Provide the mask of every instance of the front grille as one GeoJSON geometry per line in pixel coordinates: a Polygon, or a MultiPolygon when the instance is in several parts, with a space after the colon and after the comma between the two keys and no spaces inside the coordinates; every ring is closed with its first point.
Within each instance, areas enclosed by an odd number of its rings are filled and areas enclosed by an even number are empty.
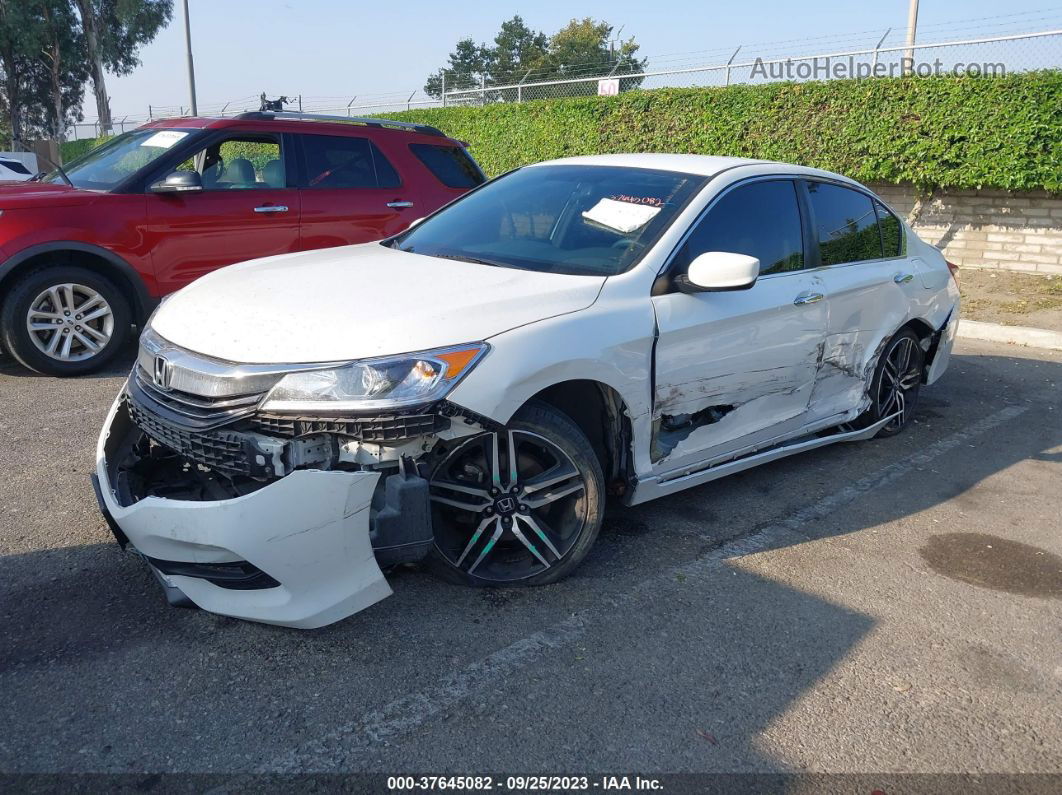
{"type": "Polygon", "coordinates": [[[267,434],[289,438],[319,433],[331,433],[348,436],[367,442],[390,442],[435,433],[449,427],[449,419],[438,414],[414,414],[377,417],[332,418],[312,417],[297,417],[259,413],[254,416],[253,423],[257,430],[267,434]]]}
{"type": "Polygon", "coordinates": [[[134,401],[173,425],[191,430],[204,431],[213,429],[251,415],[264,396],[265,392],[215,398],[196,395],[178,390],[162,390],[155,386],[139,364],[134,369],[133,377],[130,382],[130,394],[134,401]]]}
{"type": "Polygon", "coordinates": [[[241,434],[228,431],[196,432],[172,426],[133,400],[126,400],[127,408],[132,421],[150,438],[188,460],[225,474],[251,476],[251,458],[241,434]]]}

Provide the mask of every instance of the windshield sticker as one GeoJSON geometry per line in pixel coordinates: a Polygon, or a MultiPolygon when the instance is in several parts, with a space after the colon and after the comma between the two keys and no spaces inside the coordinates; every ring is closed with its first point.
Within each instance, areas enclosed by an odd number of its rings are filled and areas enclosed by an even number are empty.
{"type": "Polygon", "coordinates": [[[141,146],[168,149],[185,138],[189,132],[165,130],[154,134],[143,142],[141,146]]]}
{"type": "Polygon", "coordinates": [[[652,206],[647,204],[609,198],[603,198],[592,208],[582,213],[583,218],[594,223],[623,234],[628,234],[641,228],[660,212],[662,206],[652,206]]]}

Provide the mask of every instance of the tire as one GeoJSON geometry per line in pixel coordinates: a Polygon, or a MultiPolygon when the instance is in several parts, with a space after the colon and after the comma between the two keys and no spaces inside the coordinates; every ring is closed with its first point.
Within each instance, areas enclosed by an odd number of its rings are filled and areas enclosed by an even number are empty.
{"type": "Polygon", "coordinates": [[[519,411],[506,428],[465,438],[437,450],[431,471],[432,518],[435,541],[430,558],[430,567],[445,580],[471,586],[532,586],[553,583],[569,575],[582,561],[599,534],[604,508],[604,478],[597,456],[585,435],[570,418],[547,404],[532,402],[519,411]],[[514,443],[517,450],[516,487],[512,482],[508,453],[514,443]],[[497,478],[491,460],[497,455],[497,478]]]}
{"type": "Polygon", "coordinates": [[[883,438],[897,435],[905,429],[910,422],[916,409],[921,386],[924,357],[920,339],[911,329],[901,329],[884,347],[875,370],[870,389],[871,406],[854,424],[858,427],[870,427],[891,414],[899,414],[896,418],[884,426],[875,434],[875,438],[883,438]]]}
{"type": "Polygon", "coordinates": [[[121,350],[128,338],[132,321],[132,312],[127,298],[110,278],[76,265],[57,265],[34,271],[16,283],[7,296],[0,313],[0,345],[25,367],[40,373],[55,376],[77,376],[97,371],[106,365],[121,350]],[[45,325],[55,322],[57,331],[50,332],[45,325]],[[85,309],[86,319],[78,318],[78,309],[85,309]],[[30,330],[31,314],[38,328],[30,330]]]}

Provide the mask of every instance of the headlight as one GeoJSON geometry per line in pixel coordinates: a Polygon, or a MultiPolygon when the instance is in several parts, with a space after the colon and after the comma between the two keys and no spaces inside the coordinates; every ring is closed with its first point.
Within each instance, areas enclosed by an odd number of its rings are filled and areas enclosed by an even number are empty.
{"type": "Polygon", "coordinates": [[[268,394],[261,409],[281,412],[321,412],[360,411],[423,404],[441,399],[473,367],[489,348],[485,342],[448,348],[361,361],[335,368],[292,373],[283,377],[268,394]]]}

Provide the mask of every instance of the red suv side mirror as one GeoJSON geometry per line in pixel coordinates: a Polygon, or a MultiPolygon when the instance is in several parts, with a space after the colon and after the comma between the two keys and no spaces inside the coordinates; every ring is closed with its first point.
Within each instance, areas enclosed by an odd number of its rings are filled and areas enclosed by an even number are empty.
{"type": "Polygon", "coordinates": [[[197,172],[181,170],[172,172],[163,179],[151,185],[149,189],[151,193],[174,193],[197,192],[204,190],[201,178],[197,172]]]}

